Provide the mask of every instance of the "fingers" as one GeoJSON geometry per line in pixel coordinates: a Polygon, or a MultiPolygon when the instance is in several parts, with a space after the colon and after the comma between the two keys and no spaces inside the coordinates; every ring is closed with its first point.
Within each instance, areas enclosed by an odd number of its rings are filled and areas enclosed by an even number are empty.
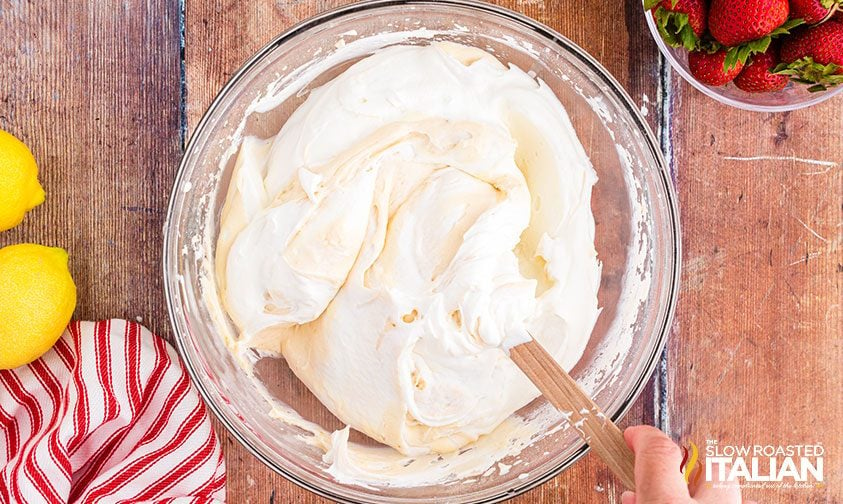
{"type": "MultiPolygon", "coordinates": [[[[758,502],[746,500],[742,501],[740,492],[730,494],[726,493],[720,494],[716,492],[706,485],[701,487],[693,496],[697,504],[739,504],[743,502],[743,504],[758,504],[758,502]]],[[[634,493],[630,491],[624,491],[621,495],[621,504],[637,504],[636,497],[634,493]]]]}
{"type": "Polygon", "coordinates": [[[700,486],[693,496],[694,500],[701,504],[741,504],[742,500],[740,489],[736,482],[722,484],[723,486],[707,483],[700,486]]]}
{"type": "Polygon", "coordinates": [[[714,471],[711,476],[714,478],[713,481],[702,482],[694,491],[693,497],[699,504],[741,504],[742,500],[741,491],[737,482],[725,479],[721,480],[718,471],[714,471]]]}
{"type": "Polygon", "coordinates": [[[627,443],[632,449],[635,455],[635,500],[623,504],[637,503],[644,504],[651,502],[683,502],[691,499],[680,468],[682,454],[678,446],[658,429],[648,426],[636,426],[625,429],[624,436],[627,443]]]}

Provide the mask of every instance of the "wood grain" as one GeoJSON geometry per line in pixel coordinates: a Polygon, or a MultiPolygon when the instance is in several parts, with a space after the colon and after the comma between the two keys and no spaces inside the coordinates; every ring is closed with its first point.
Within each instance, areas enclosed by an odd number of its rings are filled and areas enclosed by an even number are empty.
{"type": "MultiPolygon", "coordinates": [[[[351,2],[336,0],[301,1],[289,0],[243,2],[196,0],[185,0],[185,56],[188,127],[193,128],[217,92],[246,59],[274,37],[295,23],[322,11],[351,2]]],[[[587,6],[559,1],[524,0],[503,0],[496,3],[518,11],[547,24],[572,40],[598,59],[626,88],[635,101],[649,108],[648,119],[655,130],[660,125],[657,102],[660,73],[655,45],[649,37],[639,5],[635,0],[620,2],[602,2],[587,6]]],[[[314,503],[327,501],[300,489],[265,467],[252,457],[217,424],[217,432],[223,440],[229,472],[228,491],[231,502],[281,502],[314,503]]],[[[599,459],[590,453],[570,469],[548,483],[516,499],[513,503],[576,503],[580,504],[618,502],[622,486],[599,459]]],[[[655,386],[651,382],[620,425],[647,423],[652,424],[656,418],[654,395],[655,386]]]]}
{"type": "Polygon", "coordinates": [[[807,110],[778,114],[757,114],[721,106],[674,79],[678,93],[673,97],[670,128],[684,235],[684,268],[676,331],[670,341],[667,365],[667,430],[677,439],[692,440],[702,448],[708,439],[723,444],[822,444],[826,447],[824,488],[744,491],[745,497],[767,503],[843,502],[843,442],[841,390],[843,386],[843,360],[841,304],[843,297],[843,256],[840,245],[843,232],[843,102],[839,97],[807,110]]]}
{"type": "Polygon", "coordinates": [[[626,442],[622,432],[600,409],[575,381],[536,340],[531,340],[510,349],[510,357],[539,390],[542,394],[557,410],[566,414],[568,421],[591,449],[623,484],[627,490],[635,490],[634,469],[634,454],[626,442]]]}
{"type": "Polygon", "coordinates": [[[170,0],[74,2],[13,2],[1,0],[0,23],[4,36],[0,44],[3,72],[0,81],[0,126],[22,139],[32,150],[40,167],[40,178],[47,194],[46,202],[28,215],[21,227],[0,234],[0,246],[28,241],[68,249],[71,270],[79,291],[75,318],[92,320],[116,317],[142,321],[159,334],[167,334],[169,324],[163,294],[161,267],[162,231],[168,195],[180,155],[180,98],[179,11],[176,2],[170,0]]]}

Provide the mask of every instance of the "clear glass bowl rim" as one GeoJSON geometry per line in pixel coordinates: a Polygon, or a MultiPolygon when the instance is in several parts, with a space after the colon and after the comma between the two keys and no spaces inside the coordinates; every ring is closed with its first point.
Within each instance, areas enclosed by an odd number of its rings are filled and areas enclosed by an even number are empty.
{"type": "MultiPolygon", "coordinates": [[[[251,57],[235,72],[217,94],[190,136],[173,183],[164,226],[163,259],[164,290],[174,342],[193,384],[197,389],[209,409],[231,435],[251,454],[272,470],[305,490],[341,503],[358,504],[300,478],[275,464],[237,430],[221,412],[221,406],[215,402],[201,380],[186,348],[176,317],[184,318],[176,308],[177,298],[171,288],[171,278],[178,253],[172,220],[179,198],[189,159],[195,155],[196,142],[220,104],[235,84],[269,53],[292,37],[319,25],[352,13],[390,6],[454,6],[500,17],[533,31],[575,56],[601,79],[624,107],[641,133],[651,154],[659,167],[654,173],[661,195],[665,198],[672,258],[672,271],[667,274],[668,304],[660,321],[655,345],[643,371],[636,379],[630,393],[612,418],[615,423],[623,418],[643,390],[656,367],[663,352],[674,316],[678,296],[681,266],[681,240],[677,200],[667,165],[655,136],[629,95],[616,79],[595,59],[576,44],[546,25],[509,9],[476,0],[364,0],[323,12],[300,22],[280,34],[251,57]]],[[[570,457],[532,482],[496,496],[478,502],[477,504],[490,504],[511,499],[541,485],[560,474],[587,453],[589,447],[583,443],[570,457]]]]}

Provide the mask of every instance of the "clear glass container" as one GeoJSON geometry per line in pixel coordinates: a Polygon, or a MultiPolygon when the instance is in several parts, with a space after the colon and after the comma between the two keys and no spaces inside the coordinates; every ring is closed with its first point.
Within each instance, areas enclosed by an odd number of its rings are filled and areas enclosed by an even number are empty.
{"type": "MultiPolygon", "coordinates": [[[[577,46],[545,26],[505,9],[474,1],[381,1],[351,5],[307,20],[275,39],[245,64],[223,88],[199,124],[187,148],[174,185],[165,227],[164,268],[166,291],[176,344],[190,375],[214,414],[236,439],[268,466],[304,488],[341,502],[412,503],[435,500],[458,503],[497,502],[526,491],[555,476],[585,453],[586,446],[571,429],[556,429],[563,421],[541,397],[516,413],[524,419],[541,414],[557,415],[550,426],[517,456],[522,462],[507,471],[434,485],[407,488],[384,486],[363,487],[336,482],[327,472],[321,451],[301,439],[304,431],[274,418],[266,399],[243,372],[223,341],[236,331],[219,306],[216,285],[208,279],[220,213],[237,150],[235,139],[240,133],[271,137],[311,90],[379,48],[391,44],[428,44],[434,40],[449,40],[490,50],[504,63],[512,63],[546,82],[563,102],[600,179],[593,192],[593,210],[596,221],[596,247],[603,265],[599,302],[603,309],[583,358],[571,373],[615,421],[621,418],[644,387],[657,362],[669,330],[678,290],[680,246],[676,199],[657,142],[630,98],[601,65],[577,46]],[[275,107],[255,106],[255,99],[269,93],[279,96],[275,107]]],[[[282,359],[264,358],[257,364],[256,375],[276,401],[330,430],[342,427],[287,368],[282,359]]]]}
{"type": "Polygon", "coordinates": [[[741,90],[732,83],[721,86],[710,86],[697,81],[690,72],[688,64],[688,51],[683,48],[674,48],[667,45],[659,33],[652,15],[644,10],[643,4],[641,8],[645,15],[648,27],[661,52],[670,64],[673,69],[694,87],[708,96],[720,102],[737,108],[759,112],[781,112],[799,109],[815,105],[835,96],[843,91],[843,85],[838,85],[827,90],[813,93],[807,90],[809,86],[791,82],[783,89],[777,92],[761,93],[749,93],[741,90]]]}

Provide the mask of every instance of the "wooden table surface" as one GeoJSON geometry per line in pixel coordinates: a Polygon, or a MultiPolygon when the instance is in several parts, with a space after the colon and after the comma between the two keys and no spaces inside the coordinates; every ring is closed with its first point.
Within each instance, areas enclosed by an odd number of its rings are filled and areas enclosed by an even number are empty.
{"type": "MultiPolygon", "coordinates": [[[[810,490],[745,490],[745,496],[765,502],[843,502],[843,353],[841,349],[843,281],[843,97],[793,113],[759,114],[725,107],[698,93],[668,68],[647,32],[639,0],[583,2],[504,0],[499,2],[551,26],[598,58],[647,112],[651,127],[660,134],[680,199],[684,264],[677,316],[661,366],[623,424],[655,423],[676,439],[742,444],[780,444],[821,443],[826,447],[825,486],[810,490]]],[[[326,0],[192,0],[22,1],[0,0],[2,74],[0,78],[0,126],[25,140],[38,159],[48,199],[16,229],[0,235],[0,245],[29,241],[68,248],[79,293],[77,319],[125,318],[139,320],[165,338],[170,335],[161,277],[162,228],[169,192],[187,136],[220,87],[243,62],[270,39],[299,20],[346,2],[326,0]]],[[[324,503],[268,470],[218,427],[227,459],[230,502],[324,503]]],[[[552,481],[513,501],[519,503],[619,503],[620,487],[591,454],[552,481]]]]}

